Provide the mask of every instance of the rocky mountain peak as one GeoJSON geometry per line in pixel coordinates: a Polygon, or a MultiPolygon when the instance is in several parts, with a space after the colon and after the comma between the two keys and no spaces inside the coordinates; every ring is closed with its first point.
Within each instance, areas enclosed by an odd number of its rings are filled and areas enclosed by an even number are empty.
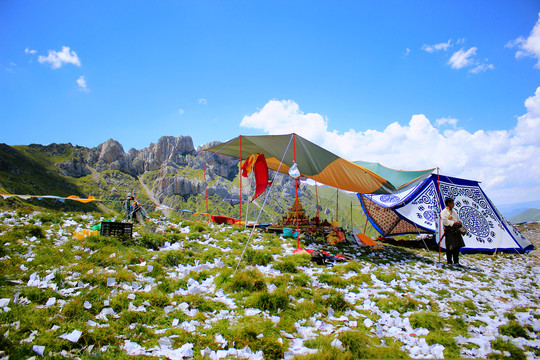
{"type": "Polygon", "coordinates": [[[109,139],[104,143],[98,146],[99,151],[99,155],[98,162],[106,164],[110,164],[120,160],[125,157],[125,153],[122,145],[117,141],[113,139],[109,139]]]}

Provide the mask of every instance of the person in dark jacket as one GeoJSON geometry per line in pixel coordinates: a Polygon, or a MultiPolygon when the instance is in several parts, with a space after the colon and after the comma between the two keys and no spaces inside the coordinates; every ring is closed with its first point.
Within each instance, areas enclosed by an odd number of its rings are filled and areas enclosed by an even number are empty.
{"type": "Polygon", "coordinates": [[[446,239],[446,245],[447,263],[452,264],[459,265],[459,258],[460,248],[465,246],[460,230],[462,223],[457,212],[453,210],[454,206],[454,200],[451,198],[445,198],[445,209],[441,213],[441,217],[444,228],[444,235],[446,239]]]}

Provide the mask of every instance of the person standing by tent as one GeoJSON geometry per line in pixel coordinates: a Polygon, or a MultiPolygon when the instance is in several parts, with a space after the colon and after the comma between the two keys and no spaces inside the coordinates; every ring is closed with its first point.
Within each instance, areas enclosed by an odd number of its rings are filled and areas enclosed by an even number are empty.
{"type": "Polygon", "coordinates": [[[441,213],[441,217],[444,228],[444,235],[446,239],[446,245],[447,263],[452,264],[459,265],[459,258],[460,248],[465,246],[460,229],[462,223],[457,212],[453,211],[454,205],[454,200],[451,198],[445,198],[445,209],[441,213]]]}

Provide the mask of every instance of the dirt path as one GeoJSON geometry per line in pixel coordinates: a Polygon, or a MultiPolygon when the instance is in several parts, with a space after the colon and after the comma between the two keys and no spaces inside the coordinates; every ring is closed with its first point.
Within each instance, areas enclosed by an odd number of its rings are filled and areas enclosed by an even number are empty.
{"type": "MultiPolygon", "coordinates": [[[[149,197],[155,205],[160,206],[162,205],[160,203],[153,193],[150,188],[146,186],[141,177],[139,177],[139,181],[142,186],[149,197]]],[[[170,209],[166,209],[160,208],[160,209],[167,218],[170,218],[171,214],[171,210],[170,209]]]]}

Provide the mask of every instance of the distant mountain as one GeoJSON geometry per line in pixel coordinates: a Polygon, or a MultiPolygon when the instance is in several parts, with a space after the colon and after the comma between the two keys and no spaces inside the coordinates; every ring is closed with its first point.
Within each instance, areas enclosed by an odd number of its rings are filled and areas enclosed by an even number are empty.
{"type": "Polygon", "coordinates": [[[540,209],[538,209],[530,208],[515,216],[509,219],[513,224],[518,223],[534,221],[540,221],[540,209]]]}
{"type": "MultiPolygon", "coordinates": [[[[4,199],[0,196],[0,208],[15,208],[28,205],[66,211],[75,210],[109,212],[123,212],[122,202],[128,193],[132,195],[143,204],[148,212],[161,212],[164,207],[178,209],[172,216],[183,216],[190,213],[207,213],[235,217],[248,214],[250,218],[257,215],[266,195],[250,203],[255,185],[254,177],[244,178],[241,183],[239,175],[238,159],[222,155],[207,154],[204,172],[202,150],[218,143],[214,142],[195,148],[191,136],[164,136],[155,144],[141,150],[131,149],[126,153],[121,143],[111,139],[93,149],[69,144],[56,144],[42,145],[36,144],[11,146],[0,143],[0,194],[53,195],[64,197],[75,195],[84,198],[92,195],[101,202],[84,204],[74,201],[60,202],[56,200],[37,198],[22,199],[11,197],[4,199]],[[243,198],[241,208],[239,202],[240,194],[243,198]]],[[[352,226],[366,223],[356,195],[339,191],[339,200],[337,191],[320,185],[316,188],[303,181],[298,188],[299,197],[307,216],[311,218],[321,213],[319,218],[331,221],[337,219],[352,226]]],[[[285,215],[294,204],[295,192],[294,183],[288,175],[280,174],[275,178],[271,170],[270,177],[274,179],[271,194],[261,214],[260,221],[273,222],[285,215]]]]}
{"type": "Polygon", "coordinates": [[[505,205],[496,204],[496,208],[508,219],[509,219],[531,208],[536,209],[540,209],[540,200],[534,200],[536,201],[531,201],[512,204],[503,204],[505,205]]]}

